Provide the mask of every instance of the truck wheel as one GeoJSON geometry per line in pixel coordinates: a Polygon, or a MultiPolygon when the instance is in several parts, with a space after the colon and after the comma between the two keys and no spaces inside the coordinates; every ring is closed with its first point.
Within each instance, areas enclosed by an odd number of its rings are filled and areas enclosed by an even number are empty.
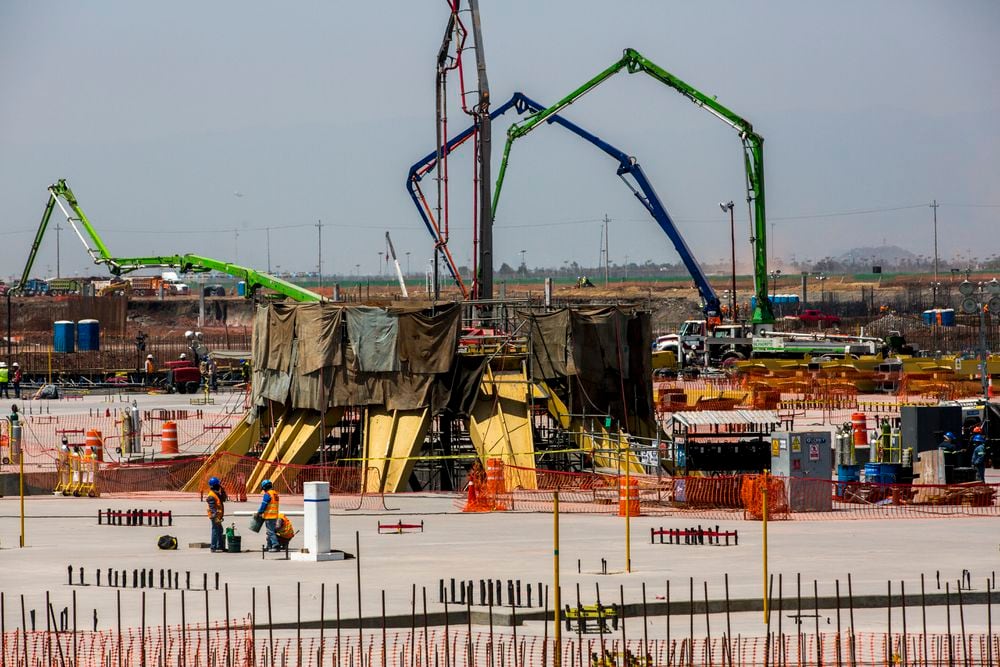
{"type": "Polygon", "coordinates": [[[176,391],[176,392],[182,394],[186,393],[186,385],[183,383],[179,383],[173,388],[177,390],[176,391]]]}
{"type": "Polygon", "coordinates": [[[194,394],[198,392],[199,383],[192,381],[188,381],[185,386],[187,393],[194,394]]]}

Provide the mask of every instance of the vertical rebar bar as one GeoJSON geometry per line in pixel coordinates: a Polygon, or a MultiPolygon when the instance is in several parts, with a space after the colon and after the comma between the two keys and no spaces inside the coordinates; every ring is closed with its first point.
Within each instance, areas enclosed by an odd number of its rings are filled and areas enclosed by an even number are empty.
{"type": "Polygon", "coordinates": [[[900,582],[900,601],[902,628],[902,636],[901,640],[902,648],[902,653],[901,658],[903,667],[908,667],[907,632],[906,606],[905,583],[902,579],[900,582]]]}
{"type": "Polygon", "coordinates": [[[335,604],[336,626],[336,655],[337,667],[341,667],[341,644],[342,640],[341,629],[340,589],[338,582],[335,586],[335,604]]]}
{"type": "Polygon", "coordinates": [[[642,604],[643,626],[643,644],[641,664],[646,664],[646,661],[649,654],[648,643],[648,613],[647,606],[646,585],[644,581],[642,584],[642,604]]]}
{"type": "Polygon", "coordinates": [[[705,609],[706,633],[706,641],[705,648],[707,655],[708,664],[711,665],[713,660],[712,656],[711,647],[710,612],[709,607],[707,581],[703,581],[703,593],[705,609]]]}
{"type": "Polygon", "coordinates": [[[181,606],[181,665],[188,665],[187,658],[186,625],[186,615],[185,590],[180,590],[181,606]]]}
{"type": "Polygon", "coordinates": [[[836,643],[835,650],[837,663],[837,667],[842,667],[842,639],[841,616],[841,601],[840,596],[839,577],[835,582],[836,614],[836,643]]]}
{"type": "Polygon", "coordinates": [[[268,638],[270,663],[273,665],[275,661],[275,648],[273,634],[272,602],[271,593],[271,587],[267,585],[267,604],[268,626],[268,638]]]}
{"type": "Polygon", "coordinates": [[[925,581],[924,574],[921,572],[921,601],[922,623],[923,651],[923,663],[926,665],[929,659],[927,625],[926,611],[925,588],[925,581]]]}
{"type": "Polygon", "coordinates": [[[211,638],[210,629],[209,591],[206,586],[205,592],[205,633],[206,647],[205,651],[206,655],[206,662],[208,667],[212,667],[210,636],[211,638]]]}
{"type": "Polygon", "coordinates": [[[848,591],[849,617],[850,628],[849,631],[849,649],[850,663],[851,667],[856,667],[855,636],[854,612],[853,601],[853,591],[851,574],[849,571],[847,575],[848,591]]]}
{"type": "Polygon", "coordinates": [[[121,610],[121,591],[117,589],[116,594],[117,631],[117,657],[118,667],[122,667],[122,633],[121,610]]]}
{"type": "Polygon", "coordinates": [[[145,643],[146,633],[146,595],[145,591],[142,591],[141,596],[141,614],[140,637],[140,665],[145,667],[146,663],[145,643]]]}
{"type": "Polygon", "coordinates": [[[325,661],[325,646],[324,642],[325,638],[325,582],[321,582],[320,595],[320,618],[319,641],[319,667],[321,667],[325,661]]]}
{"type": "Polygon", "coordinates": [[[814,578],[814,603],[815,625],[815,636],[817,656],[817,667],[822,667],[822,651],[821,636],[819,630],[819,616],[818,593],[818,582],[814,578]]]}
{"type": "Polygon", "coordinates": [[[359,667],[363,667],[363,658],[361,652],[361,647],[363,643],[362,618],[362,590],[361,569],[360,546],[360,533],[356,530],[356,574],[357,596],[357,611],[358,627],[359,649],[359,662],[362,663],[359,667]]]}
{"type": "Polygon", "coordinates": [[[693,577],[689,577],[689,639],[688,662],[688,667],[693,667],[693,641],[694,619],[693,577]]]}
{"type": "Polygon", "coordinates": [[[962,643],[962,649],[963,663],[964,667],[969,667],[968,645],[965,625],[964,620],[964,609],[962,589],[961,583],[959,584],[957,592],[958,596],[958,600],[960,624],[962,643]]]}
{"type": "Polygon", "coordinates": [[[947,628],[947,639],[948,661],[949,667],[954,667],[954,656],[952,635],[951,626],[950,587],[949,589],[950,583],[946,581],[945,586],[946,618],[947,628]]]}

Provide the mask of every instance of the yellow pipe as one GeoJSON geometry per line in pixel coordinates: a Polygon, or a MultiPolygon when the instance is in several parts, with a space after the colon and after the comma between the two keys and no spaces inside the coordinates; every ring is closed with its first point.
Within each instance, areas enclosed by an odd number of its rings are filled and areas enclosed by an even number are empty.
{"type": "MultiPolygon", "coordinates": [[[[18,457],[19,461],[19,481],[20,503],[20,547],[24,548],[26,543],[25,526],[24,499],[24,446],[22,442],[18,457]]],[[[10,437],[8,442],[11,442],[10,437]]]]}
{"type": "Polygon", "coordinates": [[[765,469],[763,476],[764,482],[762,495],[763,497],[762,520],[763,534],[763,601],[764,621],[766,625],[769,621],[768,590],[768,572],[767,557],[768,553],[767,542],[767,521],[768,485],[769,481],[768,477],[768,473],[765,469]]]}
{"type": "Polygon", "coordinates": [[[557,490],[553,492],[553,506],[554,556],[553,564],[554,568],[554,640],[553,667],[561,667],[561,605],[559,551],[559,495],[557,490]]]}

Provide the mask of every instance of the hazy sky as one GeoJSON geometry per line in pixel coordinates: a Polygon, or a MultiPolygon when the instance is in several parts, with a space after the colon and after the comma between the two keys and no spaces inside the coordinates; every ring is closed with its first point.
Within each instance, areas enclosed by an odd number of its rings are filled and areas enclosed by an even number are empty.
{"type": "MultiPolygon", "coordinates": [[[[387,228],[415,271],[431,257],[431,240],[403,188],[408,167],[434,147],[434,62],[448,14],[444,1],[330,2],[54,2],[5,0],[0,12],[0,275],[20,274],[51,183],[65,177],[115,255],[193,252],[266,269],[265,227],[271,227],[271,265],[276,270],[315,270],[318,220],[322,218],[324,272],[376,274],[387,228]]],[[[496,105],[518,90],[544,103],[554,102],[618,58],[628,46],[742,114],[764,136],[767,201],[777,255],[816,258],[884,240],[917,253],[932,254],[931,199],[939,199],[940,254],[985,257],[1000,251],[1000,39],[1000,2],[988,1],[707,2],[544,0],[481,0],[490,82],[496,105]],[[852,216],[805,217],[856,210],[898,209],[852,216]]],[[[567,110],[565,116],[638,158],[700,260],[707,263],[729,256],[728,223],[717,202],[736,199],[740,264],[750,265],[740,142],[734,130],[645,75],[620,74],[567,110]]],[[[530,266],[597,263],[603,214],[611,216],[611,261],[678,260],[665,236],[615,175],[615,162],[555,126],[545,126],[516,143],[496,223],[496,263],[518,264],[522,248],[530,266]]],[[[452,160],[452,251],[460,264],[471,258],[471,164],[465,152],[452,160]]],[[[77,238],[62,232],[62,273],[93,272],[77,238]]],[[[55,273],[55,236],[48,235],[34,273],[55,273]]],[[[450,102],[451,128],[467,125],[454,96],[450,102]]],[[[509,120],[495,124],[497,159],[509,120]]],[[[474,90],[474,57],[469,51],[467,75],[474,90]]]]}

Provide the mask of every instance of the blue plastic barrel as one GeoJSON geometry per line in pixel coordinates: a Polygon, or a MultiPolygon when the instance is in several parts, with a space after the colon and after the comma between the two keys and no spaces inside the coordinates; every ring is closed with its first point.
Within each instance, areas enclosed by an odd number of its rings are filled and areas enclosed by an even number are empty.
{"type": "Polygon", "coordinates": [[[53,344],[54,352],[59,353],[73,353],[75,350],[75,341],[76,325],[73,321],[56,321],[54,324],[54,340],[53,344]]]}
{"type": "Polygon", "coordinates": [[[246,296],[246,281],[238,281],[237,284],[237,296],[246,296]]]}
{"type": "Polygon", "coordinates": [[[847,489],[851,483],[859,483],[861,465],[838,465],[837,474],[838,482],[836,496],[843,497],[847,489]]]}
{"type": "Polygon", "coordinates": [[[935,310],[926,310],[921,314],[921,318],[924,324],[928,325],[932,325],[936,323],[936,314],[935,310]]]}
{"type": "Polygon", "coordinates": [[[100,351],[100,338],[99,321],[95,319],[80,320],[77,324],[77,345],[78,351],[100,351]]]}
{"type": "Polygon", "coordinates": [[[866,463],[864,468],[865,474],[865,481],[870,483],[889,484],[895,484],[901,468],[901,464],[885,463],[866,463]]]}

